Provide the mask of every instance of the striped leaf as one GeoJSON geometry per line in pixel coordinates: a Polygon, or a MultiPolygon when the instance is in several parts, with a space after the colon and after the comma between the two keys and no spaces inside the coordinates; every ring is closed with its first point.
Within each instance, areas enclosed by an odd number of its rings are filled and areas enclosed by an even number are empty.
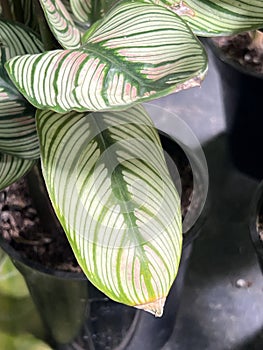
{"type": "Polygon", "coordinates": [[[90,22],[83,22],[77,19],[72,10],[72,8],[70,4],[70,0],[62,0],[63,3],[65,7],[73,21],[77,29],[80,31],[81,35],[82,36],[90,27],[90,22]]]}
{"type": "Polygon", "coordinates": [[[0,32],[1,54],[1,63],[2,63],[11,58],[18,55],[29,54],[33,54],[42,52],[44,50],[43,45],[35,33],[28,28],[17,23],[11,22],[5,21],[7,20],[0,19],[0,32]]]}
{"type": "Polygon", "coordinates": [[[81,41],[81,33],[74,23],[72,18],[61,0],[39,0],[45,14],[47,21],[49,24],[50,28],[54,35],[57,40],[63,48],[68,49],[75,49],[80,47],[81,41]]]}
{"type": "Polygon", "coordinates": [[[98,19],[102,17],[108,12],[110,8],[114,6],[119,0],[101,0],[97,1],[87,0],[70,0],[70,5],[73,13],[76,18],[81,22],[86,23],[88,22],[94,17],[98,19]]]}
{"type": "Polygon", "coordinates": [[[180,205],[178,195],[167,169],[159,139],[151,121],[141,106],[137,106],[122,112],[78,113],[58,114],[51,111],[42,111],[37,113],[37,128],[39,133],[43,174],[52,203],[80,265],[87,276],[94,285],[115,301],[142,308],[158,316],[162,314],[164,302],[178,269],[182,242],[180,205]]]}
{"type": "Polygon", "coordinates": [[[176,15],[162,7],[140,2],[125,2],[114,8],[101,22],[85,34],[86,43],[79,50],[58,50],[32,56],[28,55],[11,59],[5,66],[11,78],[17,87],[33,105],[41,109],[46,108],[62,113],[72,110],[76,111],[119,109],[143,101],[147,101],[183,89],[198,85],[203,78],[207,68],[207,59],[203,47],[182,20],[176,15]],[[33,84],[27,84],[29,75],[33,84]]]}
{"type": "Polygon", "coordinates": [[[33,160],[28,160],[15,157],[10,155],[2,154],[0,152],[0,190],[1,190],[10,185],[26,174],[31,168],[34,165],[35,161],[33,160]]]}
{"type": "Polygon", "coordinates": [[[34,113],[21,97],[15,94],[13,95],[11,89],[0,87],[0,152],[10,154],[19,157],[29,159],[34,159],[39,158],[39,151],[38,138],[35,123],[34,113]]]}
{"type": "Polygon", "coordinates": [[[91,14],[92,6],[92,0],[70,0],[70,5],[73,13],[78,20],[82,22],[88,22],[91,14]]]}
{"type": "Polygon", "coordinates": [[[17,24],[1,20],[0,23],[0,40],[1,44],[0,49],[1,54],[0,69],[0,152],[14,155],[23,158],[34,159],[39,157],[39,153],[38,140],[36,131],[34,114],[35,110],[23,97],[17,90],[9,78],[4,68],[4,62],[14,56],[27,53],[35,54],[40,52],[44,49],[42,44],[34,33],[26,28],[17,24]]]}
{"type": "Polygon", "coordinates": [[[213,0],[145,0],[147,2],[158,4],[168,8],[182,17],[190,26],[193,31],[198,35],[207,36],[211,36],[232,34],[253,29],[262,28],[263,18],[263,2],[260,0],[244,0],[240,1],[236,0],[221,0],[223,1],[213,0]]]}

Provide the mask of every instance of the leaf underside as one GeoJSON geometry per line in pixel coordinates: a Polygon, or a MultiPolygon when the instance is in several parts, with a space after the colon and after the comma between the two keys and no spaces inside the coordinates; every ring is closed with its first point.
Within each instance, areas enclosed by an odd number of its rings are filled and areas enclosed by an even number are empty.
{"type": "Polygon", "coordinates": [[[41,146],[42,169],[48,191],[57,215],[65,231],[80,265],[92,283],[112,299],[122,303],[139,307],[160,316],[162,312],[164,301],[175,278],[179,264],[182,242],[180,204],[178,195],[167,169],[158,136],[149,117],[140,105],[122,112],[84,113],[69,112],[63,115],[48,111],[37,112],[37,125],[41,146]]]}
{"type": "Polygon", "coordinates": [[[89,110],[95,110],[123,109],[136,103],[153,99],[183,89],[198,85],[203,78],[207,68],[207,61],[206,54],[202,46],[182,20],[177,16],[163,7],[141,2],[125,2],[120,4],[107,14],[102,21],[84,35],[85,44],[81,48],[72,50],[60,50],[43,53],[38,55],[17,57],[12,59],[6,64],[6,68],[12,80],[23,95],[36,107],[42,109],[46,108],[62,113],[72,110],[82,111],[89,110]]]}

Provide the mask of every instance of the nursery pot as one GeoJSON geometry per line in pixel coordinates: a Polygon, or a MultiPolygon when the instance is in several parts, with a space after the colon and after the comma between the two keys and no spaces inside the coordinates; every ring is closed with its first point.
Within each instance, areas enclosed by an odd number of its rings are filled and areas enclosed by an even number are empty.
{"type": "Polygon", "coordinates": [[[237,169],[244,173],[257,179],[263,178],[263,165],[261,160],[263,119],[262,99],[263,83],[263,74],[254,73],[240,65],[226,56],[226,55],[212,40],[208,40],[209,45],[212,49],[215,56],[215,61],[220,75],[226,120],[226,129],[228,136],[228,144],[231,158],[237,169]]]}
{"type": "MultiPolygon", "coordinates": [[[[91,284],[82,273],[64,272],[50,269],[23,257],[0,236],[0,245],[9,255],[15,265],[24,277],[33,300],[38,310],[47,331],[47,340],[54,349],[64,350],[68,349],[103,350],[109,349],[114,350],[136,350],[140,349],[149,350],[160,350],[168,340],[173,330],[175,324],[184,278],[192,247],[193,240],[198,236],[205,219],[205,209],[193,226],[184,233],[183,248],[182,256],[178,274],[167,299],[163,317],[157,318],[143,311],[111,301],[91,284]]],[[[180,151],[186,159],[182,148],[166,135],[160,134],[164,149],[169,153],[169,159],[175,159],[176,149],[180,151]]],[[[190,204],[189,211],[195,211],[200,212],[200,208],[203,204],[202,200],[190,204]]],[[[197,175],[202,177],[202,169],[196,159],[195,170],[201,173],[197,175]]],[[[200,199],[203,188],[199,187],[194,191],[200,191],[200,199]]]]}
{"type": "Polygon", "coordinates": [[[261,181],[252,200],[251,204],[250,225],[250,235],[257,254],[258,259],[259,263],[262,273],[263,273],[263,181],[261,181]]]}

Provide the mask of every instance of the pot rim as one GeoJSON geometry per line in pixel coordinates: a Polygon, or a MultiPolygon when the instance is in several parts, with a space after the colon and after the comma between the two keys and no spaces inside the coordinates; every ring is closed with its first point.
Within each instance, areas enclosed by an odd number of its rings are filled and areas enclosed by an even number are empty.
{"type": "Polygon", "coordinates": [[[24,257],[16,250],[0,235],[0,246],[5,252],[7,254],[11,257],[13,261],[17,261],[33,269],[45,274],[51,275],[58,278],[65,279],[83,280],[87,280],[87,279],[83,272],[74,272],[59,270],[54,269],[50,267],[47,267],[33,260],[29,259],[26,257],[24,257]]]}
{"type": "Polygon", "coordinates": [[[249,222],[250,236],[254,245],[255,248],[258,255],[263,259],[263,241],[261,241],[257,227],[258,217],[259,210],[263,207],[263,179],[259,184],[252,198],[251,204],[250,207],[250,218],[249,222]]]}

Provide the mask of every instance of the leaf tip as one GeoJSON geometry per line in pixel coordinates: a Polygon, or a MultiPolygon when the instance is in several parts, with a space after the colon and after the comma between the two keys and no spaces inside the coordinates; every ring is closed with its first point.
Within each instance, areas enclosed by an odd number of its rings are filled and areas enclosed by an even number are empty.
{"type": "Polygon", "coordinates": [[[163,314],[164,307],[166,299],[166,297],[162,297],[150,302],[138,305],[135,305],[136,308],[141,309],[148,312],[152,314],[156,317],[161,317],[163,314]]]}

